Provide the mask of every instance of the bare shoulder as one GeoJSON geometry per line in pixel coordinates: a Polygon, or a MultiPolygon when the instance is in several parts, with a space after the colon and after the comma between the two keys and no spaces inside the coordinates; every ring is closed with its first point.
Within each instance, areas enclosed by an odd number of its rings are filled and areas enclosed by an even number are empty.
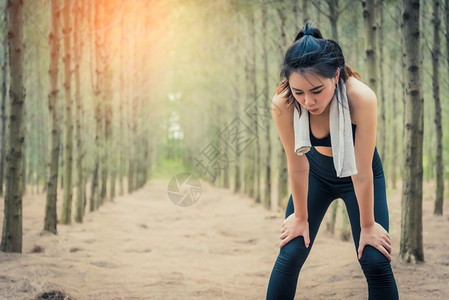
{"type": "Polygon", "coordinates": [[[351,118],[353,123],[358,124],[359,120],[364,118],[364,114],[369,111],[376,112],[377,104],[377,98],[375,92],[367,85],[363,82],[354,77],[349,77],[346,82],[347,95],[351,113],[351,118]]]}
{"type": "Polygon", "coordinates": [[[297,155],[294,150],[295,146],[295,141],[293,124],[293,120],[294,104],[292,103],[287,104],[286,94],[282,93],[274,96],[272,102],[272,112],[273,116],[280,140],[284,149],[286,154],[289,174],[292,174],[298,171],[308,170],[308,163],[307,159],[305,155],[297,155]]]}
{"type": "Polygon", "coordinates": [[[275,94],[272,100],[272,104],[271,102],[273,112],[279,111],[277,112],[280,114],[293,110],[293,103],[287,104],[286,92],[282,92],[284,93],[276,94],[275,94]]]}

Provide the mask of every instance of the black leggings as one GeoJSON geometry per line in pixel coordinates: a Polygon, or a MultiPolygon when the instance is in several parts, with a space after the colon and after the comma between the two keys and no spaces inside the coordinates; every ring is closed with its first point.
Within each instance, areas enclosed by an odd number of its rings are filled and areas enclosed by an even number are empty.
{"type": "MultiPolygon", "coordinates": [[[[359,209],[351,177],[337,178],[333,163],[333,158],[322,154],[313,147],[306,154],[309,164],[309,183],[307,203],[310,243],[309,248],[305,248],[304,238],[299,236],[291,240],[281,248],[270,277],[266,300],[281,300],[294,299],[299,273],[312,247],[322,220],[331,202],[338,198],[342,198],[344,202],[349,216],[356,253],[358,249],[360,233],[360,220],[359,209]]],[[[365,245],[362,256],[359,262],[367,281],[370,300],[378,300],[399,299],[398,291],[389,260],[378,250],[370,245],[365,245]]],[[[389,232],[389,217],[386,196],[385,180],[381,160],[375,147],[372,164],[374,181],[374,215],[375,221],[384,227],[389,232]]],[[[294,212],[292,195],[290,195],[285,218],[294,212]]]]}

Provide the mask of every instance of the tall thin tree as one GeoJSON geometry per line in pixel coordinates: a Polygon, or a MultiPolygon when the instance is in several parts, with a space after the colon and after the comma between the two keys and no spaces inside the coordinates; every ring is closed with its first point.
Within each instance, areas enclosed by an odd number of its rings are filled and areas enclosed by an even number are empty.
{"type": "Polygon", "coordinates": [[[61,217],[61,224],[71,224],[72,193],[73,189],[72,186],[73,152],[73,112],[72,114],[73,102],[71,92],[71,76],[72,72],[71,67],[71,54],[72,50],[71,45],[71,35],[72,31],[71,16],[71,8],[72,0],[65,0],[62,11],[63,15],[63,31],[64,55],[63,59],[64,63],[64,81],[65,111],[65,115],[64,124],[65,128],[64,151],[64,178],[63,201],[63,205],[61,217]]]}
{"type": "MultiPolygon", "coordinates": [[[[369,85],[372,90],[378,95],[378,38],[378,30],[377,13],[376,0],[366,0],[362,1],[363,9],[363,15],[365,35],[365,42],[366,64],[366,71],[369,85]]],[[[379,153],[382,159],[384,153],[380,152],[379,153]]],[[[382,132],[382,127],[377,133],[382,132]]],[[[379,122],[380,126],[383,122],[379,122]]]]}
{"type": "Polygon", "coordinates": [[[436,196],[434,210],[434,214],[439,215],[443,214],[444,181],[443,149],[442,148],[443,139],[442,118],[442,110],[440,97],[439,76],[440,39],[440,4],[439,0],[433,0],[433,32],[434,38],[432,54],[432,70],[433,68],[432,77],[433,93],[435,104],[435,119],[434,119],[436,130],[436,141],[437,145],[436,150],[436,196]]]}
{"type": "Polygon", "coordinates": [[[101,55],[101,50],[104,45],[102,37],[101,27],[102,21],[102,12],[101,2],[95,2],[95,6],[93,3],[89,3],[89,11],[91,11],[93,15],[93,23],[92,25],[94,33],[93,35],[94,43],[93,47],[94,55],[95,72],[92,76],[94,96],[95,100],[95,152],[94,167],[91,187],[90,212],[98,208],[100,202],[99,183],[100,163],[102,146],[101,145],[101,134],[103,131],[103,109],[101,104],[102,84],[103,73],[101,55]]]}
{"type": "Polygon", "coordinates": [[[84,152],[82,130],[83,132],[83,102],[81,96],[81,84],[80,71],[81,57],[83,41],[80,34],[81,32],[81,18],[83,14],[83,8],[84,0],[79,0],[74,3],[73,9],[74,21],[74,32],[73,36],[74,40],[74,67],[75,87],[76,119],[76,130],[75,134],[76,142],[76,171],[77,175],[76,204],[76,209],[75,218],[76,222],[82,222],[84,213],[85,177],[83,176],[84,170],[84,165],[83,154],[84,152]]]}
{"type": "MultiPolygon", "coordinates": [[[[385,88],[384,82],[386,77],[381,75],[385,74],[384,73],[384,61],[383,57],[385,41],[384,43],[384,27],[385,22],[384,17],[384,0],[377,0],[376,9],[377,15],[377,28],[378,42],[377,47],[379,54],[379,58],[377,61],[378,66],[381,76],[379,76],[378,85],[378,95],[380,109],[379,120],[378,125],[379,123],[378,138],[379,136],[380,151],[379,151],[382,155],[383,161],[383,165],[386,165],[389,161],[387,157],[389,153],[386,151],[387,147],[386,142],[386,136],[387,134],[386,129],[385,88]]],[[[388,169],[387,165],[385,169],[388,169]]]]}
{"type": "Polygon", "coordinates": [[[23,32],[23,0],[10,0],[7,5],[8,15],[8,50],[9,56],[10,88],[9,93],[11,106],[8,127],[8,139],[6,163],[6,184],[3,228],[2,233],[1,250],[5,252],[22,252],[22,173],[23,169],[22,166],[24,154],[23,149],[24,139],[24,124],[25,90],[23,82],[24,43],[23,32]]]}
{"type": "Polygon", "coordinates": [[[422,234],[422,203],[423,181],[423,166],[422,162],[423,150],[423,134],[424,120],[423,116],[424,102],[421,89],[422,84],[421,79],[421,65],[420,38],[420,28],[419,24],[420,16],[419,12],[420,4],[419,0],[403,0],[402,24],[403,44],[403,53],[405,76],[406,99],[405,100],[403,176],[402,199],[401,237],[400,248],[400,255],[405,262],[413,262],[424,261],[423,243],[422,234]]]}
{"type": "MultiPolygon", "coordinates": [[[[288,178],[287,161],[285,151],[278,137],[278,155],[279,159],[278,174],[278,201],[277,206],[279,207],[284,202],[286,203],[288,195],[289,189],[288,182],[288,178]]],[[[277,58],[279,61],[279,65],[283,58],[285,49],[287,46],[287,36],[286,29],[287,15],[283,6],[279,6],[277,10],[278,17],[280,21],[280,37],[276,40],[279,40],[279,45],[277,53],[277,58]]]]}
{"type": "Polygon", "coordinates": [[[8,48],[8,41],[6,32],[6,27],[8,23],[7,19],[8,11],[6,8],[7,4],[7,0],[4,1],[3,18],[3,24],[5,28],[2,32],[5,32],[4,37],[2,43],[2,59],[1,66],[2,72],[1,103],[1,145],[0,168],[0,196],[3,196],[4,168],[5,166],[6,150],[6,103],[7,95],[6,97],[7,89],[7,70],[8,48]]]}
{"type": "Polygon", "coordinates": [[[51,140],[49,164],[49,171],[47,185],[47,193],[45,213],[44,230],[57,234],[57,213],[56,209],[57,199],[58,174],[60,139],[59,109],[58,100],[59,88],[58,84],[59,74],[59,63],[60,41],[59,27],[60,21],[60,15],[59,0],[52,0],[51,5],[51,27],[49,36],[50,56],[49,72],[50,90],[48,97],[48,106],[51,117],[51,140]]]}
{"type": "MultiPolygon", "coordinates": [[[[267,4],[262,4],[262,25],[263,45],[262,49],[263,71],[263,94],[262,99],[269,99],[269,78],[268,55],[268,21],[269,17],[268,13],[267,4]]],[[[267,144],[267,148],[265,152],[265,180],[263,198],[262,200],[266,208],[271,208],[271,158],[272,154],[271,145],[271,135],[270,122],[265,122],[265,135],[264,140],[267,144]]],[[[264,116],[271,111],[267,108],[263,115],[264,116]]],[[[267,101],[263,101],[264,104],[269,108],[267,101]]]]}

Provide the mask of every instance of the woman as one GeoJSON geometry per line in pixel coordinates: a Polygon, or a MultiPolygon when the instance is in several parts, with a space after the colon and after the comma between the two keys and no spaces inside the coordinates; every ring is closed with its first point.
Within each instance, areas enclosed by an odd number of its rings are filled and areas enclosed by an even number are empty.
{"type": "Polygon", "coordinates": [[[349,216],[357,257],[367,281],[368,287],[369,299],[399,299],[398,291],[390,263],[391,241],[389,234],[389,217],[386,197],[385,180],[381,161],[375,146],[377,122],[377,101],[375,93],[366,85],[359,80],[361,76],[346,65],[340,46],[335,41],[323,39],[319,30],[306,24],[298,34],[293,45],[287,51],[284,59],[281,75],[284,79],[279,86],[273,101],[273,108],[277,109],[273,115],[279,136],[286,153],[292,193],[289,199],[280,237],[280,251],[271,274],[267,291],[267,299],[294,299],[299,273],[312,247],[321,222],[331,202],[337,198],[343,199],[349,216]],[[345,83],[353,134],[353,144],[357,174],[345,177],[337,177],[333,162],[332,151],[329,133],[329,108],[340,78],[345,83]],[[299,105],[303,106],[303,111],[309,114],[311,149],[304,155],[297,155],[294,150],[295,142],[293,123],[294,108],[299,110],[299,105]]]}

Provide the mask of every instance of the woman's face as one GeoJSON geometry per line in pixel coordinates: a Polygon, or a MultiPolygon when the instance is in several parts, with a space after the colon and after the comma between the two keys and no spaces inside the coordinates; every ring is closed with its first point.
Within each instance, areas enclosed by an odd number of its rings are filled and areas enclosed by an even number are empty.
{"type": "Polygon", "coordinates": [[[332,99],[335,91],[335,87],[339,74],[339,70],[334,78],[326,78],[311,72],[306,72],[302,75],[297,72],[292,72],[289,78],[289,83],[291,91],[296,100],[313,115],[318,115],[323,113],[332,99]]]}

